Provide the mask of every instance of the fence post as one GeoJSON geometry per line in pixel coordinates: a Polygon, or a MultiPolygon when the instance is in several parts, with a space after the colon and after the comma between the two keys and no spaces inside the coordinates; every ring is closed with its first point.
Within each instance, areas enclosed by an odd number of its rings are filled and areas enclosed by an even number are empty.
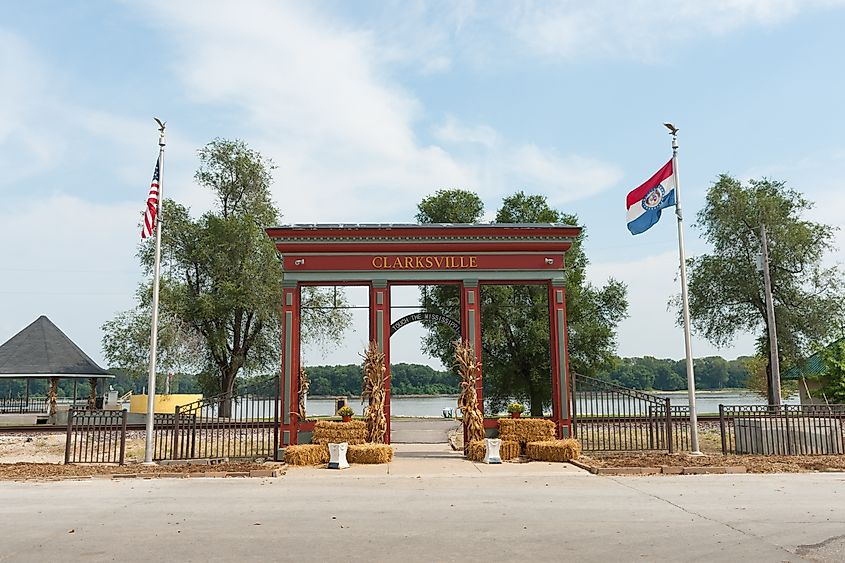
{"type": "Polygon", "coordinates": [[[654,449],[654,429],[656,425],[656,411],[653,405],[648,405],[648,439],[649,449],[654,449]]]}
{"type": "Polygon", "coordinates": [[[128,414],[126,409],[122,409],[122,416],[121,427],[120,442],[119,465],[124,465],[125,459],[126,430],[128,414]]]}
{"type": "Polygon", "coordinates": [[[179,448],[180,443],[179,436],[180,407],[180,406],[177,405],[174,410],[173,427],[173,443],[171,451],[171,459],[180,459],[179,448]]]}
{"type": "Polygon", "coordinates": [[[666,420],[666,438],[668,446],[668,450],[670,454],[674,452],[673,436],[672,429],[671,402],[669,398],[665,398],[666,420]]]}
{"type": "Polygon", "coordinates": [[[792,451],[792,440],[790,436],[789,427],[789,408],[779,409],[779,413],[783,415],[784,419],[784,428],[785,436],[786,452],[782,455],[796,455],[796,453],[792,451]]]}
{"type": "Polygon", "coordinates": [[[571,430],[572,438],[577,438],[577,397],[576,388],[577,372],[573,372],[570,382],[571,388],[571,430]]]}
{"type": "MultiPolygon", "coordinates": [[[[275,386],[276,391],[274,403],[274,436],[273,457],[274,461],[281,461],[278,459],[279,445],[279,414],[280,406],[279,408],[280,392],[280,374],[277,374],[275,386]]],[[[574,419],[573,424],[574,426],[574,419]]]]}
{"type": "Polygon", "coordinates": [[[66,432],[65,464],[69,464],[71,445],[73,413],[74,409],[72,406],[68,411],[68,418],[66,432]]]}
{"type": "Polygon", "coordinates": [[[727,449],[726,432],[724,412],[724,405],[720,403],[719,408],[719,417],[720,429],[722,452],[723,455],[727,455],[727,449]]]}

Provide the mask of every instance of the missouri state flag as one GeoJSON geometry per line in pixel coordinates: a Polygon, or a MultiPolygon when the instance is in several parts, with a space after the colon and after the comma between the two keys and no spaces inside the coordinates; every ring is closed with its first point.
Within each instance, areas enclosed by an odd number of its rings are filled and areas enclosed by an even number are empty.
{"type": "Polygon", "coordinates": [[[635,235],[642,233],[658,222],[661,216],[661,210],[667,207],[676,205],[676,194],[672,160],[671,160],[648,180],[627,195],[627,226],[630,232],[635,235]]]}

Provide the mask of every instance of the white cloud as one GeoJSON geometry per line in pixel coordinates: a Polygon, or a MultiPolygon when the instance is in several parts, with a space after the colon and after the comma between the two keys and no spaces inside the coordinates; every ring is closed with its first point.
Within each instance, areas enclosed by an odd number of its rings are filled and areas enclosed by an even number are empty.
{"type": "Polygon", "coordinates": [[[48,132],[57,110],[48,93],[48,71],[28,43],[17,35],[0,28],[0,60],[0,121],[0,166],[3,170],[3,177],[0,181],[0,188],[52,166],[67,146],[66,140],[48,132]]]}
{"type": "Polygon", "coordinates": [[[487,196],[488,203],[497,205],[501,197],[520,189],[535,193],[546,194],[550,203],[555,206],[590,197],[610,188],[620,181],[622,174],[617,166],[592,157],[580,155],[559,155],[552,149],[540,147],[533,143],[517,144],[510,142],[494,129],[486,125],[468,126],[451,116],[433,130],[434,136],[457,154],[474,169],[482,184],[473,188],[487,196]]]}
{"type": "Polygon", "coordinates": [[[668,3],[655,0],[638,0],[623,2],[612,0],[541,2],[526,0],[512,8],[509,19],[515,36],[532,50],[540,54],[568,59],[584,57],[610,57],[654,59],[667,56],[670,47],[712,36],[726,34],[747,27],[771,27],[793,18],[801,12],[843,5],[842,0],[711,0],[705,1],[691,0],[668,3]]]}
{"type": "Polygon", "coordinates": [[[301,5],[288,6],[254,1],[236,4],[218,3],[200,10],[182,3],[157,3],[161,23],[172,29],[180,44],[174,64],[188,91],[197,102],[230,106],[242,115],[244,131],[258,148],[277,162],[275,194],[288,221],[339,220],[367,216],[377,220],[402,220],[409,207],[436,186],[455,183],[472,184],[471,172],[438,147],[419,144],[412,127],[420,112],[418,101],[392,82],[381,65],[379,48],[370,33],[340,26],[301,5]],[[373,199],[380,200],[380,217],[373,217],[373,199]]]}
{"type": "MultiPolygon", "coordinates": [[[[288,222],[341,221],[360,216],[375,220],[408,221],[414,204],[437,188],[458,186],[478,191],[487,200],[519,188],[556,193],[559,201],[570,201],[608,187],[619,178],[616,169],[588,157],[559,155],[532,145],[507,146],[490,126],[465,126],[450,118],[433,130],[437,144],[424,144],[415,133],[425,113],[419,101],[395,82],[390,71],[391,57],[384,54],[384,42],[370,31],[346,27],[303,5],[281,5],[257,0],[233,5],[221,2],[199,11],[186,4],[157,2],[158,19],[180,43],[174,64],[187,89],[198,102],[235,107],[242,115],[254,145],[277,162],[275,194],[288,222]],[[480,153],[458,145],[480,144],[480,153]]],[[[465,7],[451,18],[456,29],[469,17],[465,7]]]]}
{"type": "Polygon", "coordinates": [[[437,126],[433,130],[433,134],[437,139],[446,144],[464,144],[466,143],[477,144],[490,148],[496,147],[501,141],[500,136],[496,130],[491,127],[485,125],[469,126],[462,125],[458,120],[450,116],[445,122],[437,126]]]}
{"type": "Polygon", "coordinates": [[[548,151],[544,151],[533,145],[525,145],[512,152],[509,163],[514,179],[518,186],[525,186],[532,190],[548,194],[549,201],[553,204],[561,204],[589,197],[610,188],[621,179],[622,173],[616,166],[588,157],[573,155],[562,157],[548,151]]]}

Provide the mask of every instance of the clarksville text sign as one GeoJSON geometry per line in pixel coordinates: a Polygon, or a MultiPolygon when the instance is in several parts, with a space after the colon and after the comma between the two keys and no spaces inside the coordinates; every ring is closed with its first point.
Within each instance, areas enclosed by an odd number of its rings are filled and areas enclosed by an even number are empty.
{"type": "Polygon", "coordinates": [[[563,270],[563,256],[559,254],[524,254],[428,254],[382,255],[360,254],[334,255],[307,255],[289,254],[285,256],[284,268],[289,271],[352,270],[402,270],[415,271],[476,270],[563,270]]]}

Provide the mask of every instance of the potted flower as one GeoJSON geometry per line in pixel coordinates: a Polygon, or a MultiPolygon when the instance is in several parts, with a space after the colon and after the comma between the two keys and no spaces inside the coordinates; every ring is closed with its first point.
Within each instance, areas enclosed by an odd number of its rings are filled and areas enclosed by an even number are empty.
{"type": "Polygon", "coordinates": [[[513,402],[508,405],[508,411],[511,415],[512,418],[520,418],[522,413],[524,412],[525,408],[523,404],[517,402],[513,402]]]}
{"type": "Polygon", "coordinates": [[[343,422],[347,422],[351,421],[354,412],[352,408],[348,406],[342,406],[337,412],[338,415],[341,416],[343,422]]]}

